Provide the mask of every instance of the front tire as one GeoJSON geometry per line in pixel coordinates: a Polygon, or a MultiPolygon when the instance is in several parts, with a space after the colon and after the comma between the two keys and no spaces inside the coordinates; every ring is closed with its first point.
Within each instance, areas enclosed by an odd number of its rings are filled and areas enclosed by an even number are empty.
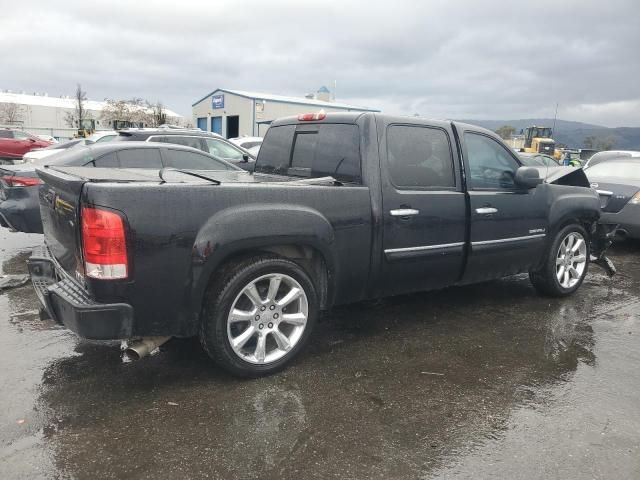
{"type": "Polygon", "coordinates": [[[271,374],[284,368],[305,347],[318,315],[318,297],[313,283],[305,271],[297,263],[277,257],[263,256],[246,259],[228,268],[222,278],[214,284],[207,294],[203,311],[201,334],[201,341],[206,351],[215,362],[228,371],[238,376],[255,377],[271,374]]]}
{"type": "Polygon", "coordinates": [[[542,268],[529,274],[531,282],[538,292],[548,296],[561,297],[567,296],[575,292],[581,285],[588,270],[590,259],[590,247],[587,233],[583,227],[577,224],[570,224],[560,230],[549,247],[542,268]]]}

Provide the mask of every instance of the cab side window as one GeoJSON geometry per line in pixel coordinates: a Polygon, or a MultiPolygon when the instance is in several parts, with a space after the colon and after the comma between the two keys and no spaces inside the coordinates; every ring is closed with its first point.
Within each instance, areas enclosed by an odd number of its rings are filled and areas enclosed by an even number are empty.
{"type": "Polygon", "coordinates": [[[470,173],[468,181],[469,189],[488,189],[492,190],[515,189],[515,184],[514,180],[516,171],[520,166],[506,148],[490,137],[477,133],[465,132],[464,137],[466,149],[466,159],[470,173]]]}
{"type": "Polygon", "coordinates": [[[393,184],[399,188],[433,188],[452,189],[456,186],[452,153],[447,133],[441,129],[414,125],[390,125],[387,130],[387,153],[390,178],[393,184]]]}

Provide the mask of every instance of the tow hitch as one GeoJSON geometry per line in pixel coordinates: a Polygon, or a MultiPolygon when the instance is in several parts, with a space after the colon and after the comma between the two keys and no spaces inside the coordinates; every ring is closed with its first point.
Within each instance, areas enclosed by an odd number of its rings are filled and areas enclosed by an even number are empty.
{"type": "Polygon", "coordinates": [[[597,223],[591,237],[591,261],[603,268],[609,277],[616,275],[616,269],[611,260],[606,257],[607,248],[612,244],[618,224],[603,224],[597,223]]]}

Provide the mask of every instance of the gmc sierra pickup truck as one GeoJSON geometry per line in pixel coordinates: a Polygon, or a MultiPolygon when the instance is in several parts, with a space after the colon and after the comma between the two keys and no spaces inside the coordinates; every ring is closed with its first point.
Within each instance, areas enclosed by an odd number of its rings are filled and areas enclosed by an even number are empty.
{"type": "Polygon", "coordinates": [[[257,159],[255,173],[160,170],[156,172],[56,166],[38,169],[43,182],[39,195],[46,244],[30,258],[30,271],[39,297],[53,319],[85,338],[139,340],[153,347],[165,338],[199,336],[206,351],[218,364],[237,375],[256,376],[272,373],[289,363],[306,344],[321,309],[361,300],[472,283],[528,271],[535,289],[546,295],[566,296],[579,289],[592,259],[601,262],[608,243],[607,230],[598,224],[600,209],[598,194],[590,188],[582,170],[568,167],[528,167],[492,132],[467,124],[364,113],[327,114],[321,112],[272,122],[257,159]]]}

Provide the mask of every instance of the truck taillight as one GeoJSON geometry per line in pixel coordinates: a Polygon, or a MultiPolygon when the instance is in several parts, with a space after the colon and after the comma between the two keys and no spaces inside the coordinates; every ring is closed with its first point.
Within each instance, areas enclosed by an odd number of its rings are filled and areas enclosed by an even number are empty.
{"type": "Polygon", "coordinates": [[[2,180],[10,187],[24,187],[35,186],[44,183],[38,178],[27,177],[15,176],[2,176],[2,180]]]}
{"type": "Polygon", "coordinates": [[[86,276],[98,279],[108,280],[128,278],[128,262],[125,231],[123,218],[118,214],[111,211],[96,208],[84,207],[81,213],[82,235],[83,252],[86,276]]]}
{"type": "Polygon", "coordinates": [[[323,120],[326,118],[326,114],[322,109],[321,111],[316,113],[312,113],[300,114],[298,117],[298,121],[310,121],[323,120]]]}

